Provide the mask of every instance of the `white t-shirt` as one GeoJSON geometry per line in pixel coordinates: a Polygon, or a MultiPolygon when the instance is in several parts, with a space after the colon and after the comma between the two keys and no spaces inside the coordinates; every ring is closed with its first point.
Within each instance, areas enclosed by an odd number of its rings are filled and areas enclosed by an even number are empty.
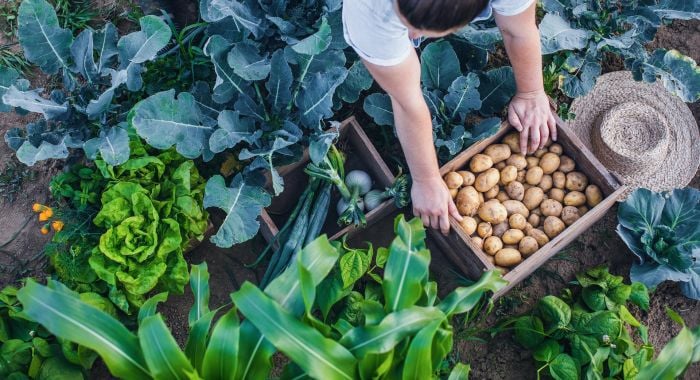
{"type": "MultiPolygon", "coordinates": [[[[345,40],[357,53],[361,57],[371,63],[382,66],[392,66],[401,63],[409,54],[413,46],[408,34],[408,29],[400,20],[396,12],[393,0],[344,0],[342,12],[345,40]]],[[[516,15],[524,11],[532,4],[534,0],[491,0],[483,12],[472,21],[477,21],[490,18],[493,10],[500,15],[509,16],[516,15]]]]}

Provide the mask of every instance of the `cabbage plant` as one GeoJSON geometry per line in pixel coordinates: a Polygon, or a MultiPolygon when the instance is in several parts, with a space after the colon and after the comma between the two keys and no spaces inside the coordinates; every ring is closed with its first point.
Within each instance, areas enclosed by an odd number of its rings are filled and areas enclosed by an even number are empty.
{"type": "Polygon", "coordinates": [[[163,20],[155,16],[146,16],[139,19],[140,30],[121,37],[113,24],[108,23],[100,30],[85,29],[74,38],[72,31],[60,27],[56,13],[51,4],[44,0],[23,0],[18,11],[18,37],[25,57],[49,76],[59,75],[62,80],[63,88],[52,90],[48,99],[42,96],[43,89],[29,89],[29,82],[12,69],[0,66],[0,110],[5,112],[13,110],[40,114],[42,118],[29,124],[24,128],[12,128],[5,135],[5,141],[15,151],[19,160],[30,166],[41,160],[68,157],[69,149],[83,149],[89,158],[94,159],[98,154],[111,165],[124,163],[129,157],[129,140],[127,132],[121,124],[127,111],[115,100],[121,93],[139,91],[143,85],[144,64],[155,59],[160,51],[170,42],[171,30],[163,20]]]}
{"type": "Polygon", "coordinates": [[[677,189],[669,193],[656,193],[646,189],[639,189],[630,195],[626,201],[619,206],[617,232],[637,258],[630,271],[630,278],[652,288],[665,281],[679,282],[683,295],[700,301],[700,190],[689,188],[685,189],[677,189]]]}
{"type": "MultiPolygon", "coordinates": [[[[139,313],[138,333],[131,332],[116,319],[78,300],[75,295],[65,289],[43,286],[31,280],[17,294],[27,314],[58,336],[96,350],[114,376],[127,379],[171,378],[194,379],[267,379],[270,375],[273,354],[278,350],[291,360],[283,372],[290,377],[307,376],[324,379],[399,378],[425,379],[434,376],[451,351],[454,337],[450,317],[468,312],[476,306],[486,292],[501,289],[506,283],[497,272],[487,272],[472,286],[456,289],[440,301],[437,297],[437,284],[428,280],[429,252],[425,246],[425,231],[419,219],[406,222],[401,215],[396,222],[397,237],[388,249],[380,289],[363,301],[359,319],[345,319],[346,312],[319,319],[315,311],[321,298],[328,299],[328,293],[336,290],[325,281],[337,266],[341,249],[322,236],[305,247],[287,269],[263,290],[248,282],[231,295],[233,307],[210,310],[207,264],[194,265],[189,279],[195,299],[188,318],[190,329],[184,351],[179,348],[160,314],[155,313],[157,304],[166,298],[166,293],[147,300],[139,313]],[[223,311],[223,316],[213,323],[214,315],[223,311]]],[[[458,364],[449,378],[467,379],[469,366],[458,364]]],[[[354,282],[349,287],[360,291],[362,284],[354,282]]],[[[333,304],[347,297],[335,297],[333,304]]]]}

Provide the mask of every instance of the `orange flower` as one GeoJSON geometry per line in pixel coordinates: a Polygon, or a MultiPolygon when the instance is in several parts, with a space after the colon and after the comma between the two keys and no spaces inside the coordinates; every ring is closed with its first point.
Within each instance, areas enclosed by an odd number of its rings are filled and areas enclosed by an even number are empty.
{"type": "Polygon", "coordinates": [[[32,210],[37,213],[42,211],[46,209],[46,206],[43,205],[38,203],[34,203],[32,206],[32,210]]]}
{"type": "Polygon", "coordinates": [[[64,225],[64,224],[62,221],[58,220],[54,220],[51,224],[52,228],[57,232],[61,231],[63,229],[64,225]]]}
{"type": "Polygon", "coordinates": [[[44,222],[42,221],[47,221],[53,216],[53,212],[52,209],[47,207],[45,210],[41,211],[41,212],[39,215],[39,221],[44,222]]]}
{"type": "Polygon", "coordinates": [[[50,231],[49,227],[48,225],[44,225],[41,229],[40,231],[42,235],[47,235],[50,231]]]}

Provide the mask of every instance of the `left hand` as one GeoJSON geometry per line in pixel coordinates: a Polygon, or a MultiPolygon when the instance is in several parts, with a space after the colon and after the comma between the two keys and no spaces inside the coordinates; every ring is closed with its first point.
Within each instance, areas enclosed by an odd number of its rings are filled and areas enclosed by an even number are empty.
{"type": "Polygon", "coordinates": [[[556,123],[550,107],[549,99],[543,89],[539,91],[520,93],[516,93],[510,103],[508,111],[508,120],[520,133],[520,149],[523,154],[532,153],[544,147],[550,137],[553,141],[557,141],[557,136],[556,123]]]}

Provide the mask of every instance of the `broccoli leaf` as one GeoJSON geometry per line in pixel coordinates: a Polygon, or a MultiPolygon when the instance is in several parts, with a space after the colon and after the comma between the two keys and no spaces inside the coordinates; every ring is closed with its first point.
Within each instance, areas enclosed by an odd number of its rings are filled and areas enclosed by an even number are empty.
{"type": "Polygon", "coordinates": [[[481,115],[488,116],[500,113],[506,105],[515,94],[516,89],[513,71],[510,66],[505,66],[499,68],[493,69],[479,75],[480,83],[479,88],[479,92],[481,96],[482,105],[480,111],[481,115]]]}
{"type": "Polygon", "coordinates": [[[224,110],[218,114],[218,125],[220,128],[213,132],[209,140],[210,148],[213,153],[218,153],[235,146],[242,141],[248,142],[250,144],[259,139],[262,134],[262,130],[256,130],[254,122],[250,119],[240,117],[240,113],[237,111],[224,110]]]}
{"type": "Polygon", "coordinates": [[[318,126],[320,119],[329,118],[333,116],[333,96],[337,87],[344,81],[347,75],[347,70],[343,67],[332,67],[324,73],[315,73],[310,75],[305,79],[300,92],[295,101],[296,106],[297,104],[301,124],[309,128],[314,128],[318,126]]]}
{"type": "Polygon", "coordinates": [[[218,103],[222,104],[228,102],[237,94],[243,93],[243,89],[248,84],[242,78],[236,75],[232,67],[228,65],[227,57],[232,45],[230,42],[220,35],[214,35],[208,39],[203,49],[205,54],[210,57],[216,73],[216,79],[213,91],[213,99],[218,103]]]}
{"type": "Polygon", "coordinates": [[[421,79],[424,86],[430,89],[436,89],[447,90],[454,80],[461,76],[459,60],[453,48],[448,41],[442,40],[436,42],[430,43],[423,51],[421,55],[421,79]]]}
{"type": "Polygon", "coordinates": [[[270,195],[265,191],[259,178],[254,175],[244,175],[239,173],[232,180],[230,187],[226,187],[223,177],[217,175],[208,180],[205,191],[204,202],[204,208],[215,207],[221,209],[227,214],[216,234],[211,237],[211,241],[219,247],[227,248],[250,239],[257,233],[259,226],[257,219],[263,208],[269,206],[271,199],[270,195]]]}
{"type": "Polygon", "coordinates": [[[107,164],[115,166],[120,165],[128,160],[130,153],[128,132],[124,129],[119,127],[114,127],[107,130],[100,131],[100,136],[86,141],[83,147],[87,157],[93,160],[97,157],[98,151],[102,158],[107,164]]]}
{"type": "Polygon", "coordinates": [[[473,110],[478,110],[481,106],[481,102],[480,95],[477,89],[479,85],[479,76],[474,73],[470,73],[466,76],[461,76],[454,80],[448,89],[448,93],[443,100],[445,104],[452,112],[450,116],[450,120],[455,120],[458,115],[462,120],[466,119],[466,115],[473,110]]]}
{"type": "Polygon", "coordinates": [[[364,111],[371,116],[376,124],[384,126],[394,126],[394,116],[390,97],[384,93],[375,93],[366,97],[363,106],[364,111]]]}
{"type": "Polygon", "coordinates": [[[215,127],[202,124],[203,118],[192,94],[184,92],[175,97],[175,89],[166,91],[160,92],[149,97],[138,103],[133,110],[134,115],[132,121],[133,126],[138,134],[150,145],[159,149],[167,149],[174,145],[179,153],[188,158],[193,159],[200,156],[209,149],[209,139],[215,127]]]}
{"type": "Polygon", "coordinates": [[[60,104],[52,100],[43,98],[39,94],[39,90],[23,91],[18,90],[14,85],[10,85],[9,89],[5,90],[2,99],[3,103],[8,106],[17,107],[30,112],[41,113],[46,120],[51,120],[62,116],[68,112],[68,102],[66,101],[60,104]]]}
{"type": "Polygon", "coordinates": [[[25,57],[31,62],[36,64],[47,74],[52,75],[57,73],[60,69],[68,70],[71,53],[70,49],[73,39],[71,31],[60,27],[56,13],[51,5],[46,0],[23,0],[18,11],[18,35],[25,57]]]}
{"type": "Polygon", "coordinates": [[[542,20],[539,26],[541,36],[542,54],[549,54],[564,50],[577,50],[585,48],[593,32],[585,30],[572,28],[564,18],[555,14],[547,13],[542,20]]]}

